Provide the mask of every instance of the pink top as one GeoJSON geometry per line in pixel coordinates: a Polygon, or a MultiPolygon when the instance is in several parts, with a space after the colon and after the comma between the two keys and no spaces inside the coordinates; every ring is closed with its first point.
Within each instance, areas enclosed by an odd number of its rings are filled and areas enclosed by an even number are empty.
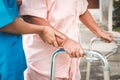
{"type": "MultiPolygon", "coordinates": [[[[41,17],[49,21],[51,25],[55,27],[58,30],[64,33],[70,38],[76,41],[78,41],[78,31],[79,29],[77,25],[78,25],[79,20],[79,16],[83,14],[86,10],[88,5],[87,0],[22,0],[22,5],[20,9],[20,14],[23,15],[30,15],[34,16],[41,17]]],[[[45,43],[40,39],[38,35],[34,34],[30,34],[32,35],[24,35],[23,39],[23,43],[24,45],[25,51],[27,58],[29,67],[33,70],[34,70],[40,74],[47,76],[49,76],[50,71],[50,67],[51,61],[50,63],[51,56],[54,51],[56,48],[53,47],[45,43]]],[[[57,77],[61,77],[72,78],[72,80],[78,80],[80,79],[79,70],[79,60],[74,58],[72,59],[66,54],[60,54],[62,55],[58,55],[56,62],[56,72],[55,76],[57,77]]],[[[35,78],[40,76],[35,75],[37,76],[35,78]]]]}

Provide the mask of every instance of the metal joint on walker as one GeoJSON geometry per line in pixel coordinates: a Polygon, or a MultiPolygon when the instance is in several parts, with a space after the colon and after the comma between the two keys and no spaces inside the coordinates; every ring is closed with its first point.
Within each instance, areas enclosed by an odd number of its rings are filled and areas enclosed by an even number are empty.
{"type": "Polygon", "coordinates": [[[113,38],[115,42],[115,43],[120,45],[120,37],[115,37],[113,38]]]}
{"type": "Polygon", "coordinates": [[[103,70],[106,71],[110,71],[110,67],[108,66],[103,66],[103,70]]]}

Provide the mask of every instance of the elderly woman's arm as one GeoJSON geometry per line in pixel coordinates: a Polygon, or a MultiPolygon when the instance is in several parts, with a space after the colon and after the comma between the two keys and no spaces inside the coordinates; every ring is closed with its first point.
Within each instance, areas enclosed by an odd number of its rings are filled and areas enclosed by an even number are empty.
{"type": "Polygon", "coordinates": [[[84,24],[98,37],[99,37],[107,41],[107,42],[111,42],[113,39],[112,35],[111,34],[107,32],[102,30],[97,24],[93,18],[88,10],[86,10],[86,11],[83,15],[79,16],[80,19],[83,23],[84,24]]]}

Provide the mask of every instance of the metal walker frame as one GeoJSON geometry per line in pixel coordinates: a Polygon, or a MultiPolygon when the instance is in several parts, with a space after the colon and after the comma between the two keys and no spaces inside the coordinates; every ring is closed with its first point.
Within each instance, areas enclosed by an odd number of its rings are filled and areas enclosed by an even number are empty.
{"type": "MultiPolygon", "coordinates": [[[[114,42],[116,43],[117,47],[113,48],[111,52],[110,52],[105,55],[101,55],[105,58],[99,59],[100,58],[95,58],[92,54],[88,55],[86,59],[87,59],[87,67],[86,76],[86,80],[89,80],[90,78],[90,73],[91,69],[90,71],[91,67],[91,62],[96,61],[101,61],[101,62],[103,66],[103,68],[104,80],[110,80],[110,68],[108,62],[108,60],[107,59],[111,56],[115,54],[116,54],[116,53],[118,49],[118,45],[120,45],[120,37],[114,37],[114,42]],[[104,63],[104,64],[103,65],[103,63],[104,63]]],[[[89,49],[92,50],[92,46],[95,41],[101,41],[101,39],[95,37],[93,38],[92,38],[89,45],[89,49]]]]}
{"type": "MultiPolygon", "coordinates": [[[[87,69],[86,80],[89,80],[90,74],[90,69],[91,63],[90,62],[98,60],[102,63],[103,67],[104,80],[110,80],[110,69],[107,58],[112,55],[116,53],[117,49],[116,47],[113,51],[112,49],[112,52],[111,52],[107,55],[106,56],[101,54],[100,52],[92,50],[84,50],[85,55],[90,57],[85,58],[89,61],[87,61],[87,69]]],[[[55,65],[54,67],[55,63],[55,59],[58,54],[62,52],[66,52],[65,51],[64,49],[58,49],[55,51],[54,52],[52,56],[51,64],[50,79],[50,80],[54,80],[54,73],[55,65]]],[[[114,41],[118,44],[120,44],[120,38],[114,38],[114,41]]],[[[92,39],[90,45],[94,44],[92,43],[97,39],[94,39],[96,38],[92,39]]]]}

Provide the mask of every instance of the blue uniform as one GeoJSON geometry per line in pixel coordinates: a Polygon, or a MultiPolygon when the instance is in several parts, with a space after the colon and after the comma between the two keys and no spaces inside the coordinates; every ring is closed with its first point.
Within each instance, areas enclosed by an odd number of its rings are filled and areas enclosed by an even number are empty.
{"type": "MultiPolygon", "coordinates": [[[[0,32],[0,80],[23,80],[23,72],[26,68],[26,62],[24,53],[22,44],[22,40],[21,35],[9,34],[10,33],[0,32]]],[[[0,28],[4,27],[9,24],[13,22],[15,18],[19,17],[16,3],[16,0],[0,0],[0,28]]]]}

